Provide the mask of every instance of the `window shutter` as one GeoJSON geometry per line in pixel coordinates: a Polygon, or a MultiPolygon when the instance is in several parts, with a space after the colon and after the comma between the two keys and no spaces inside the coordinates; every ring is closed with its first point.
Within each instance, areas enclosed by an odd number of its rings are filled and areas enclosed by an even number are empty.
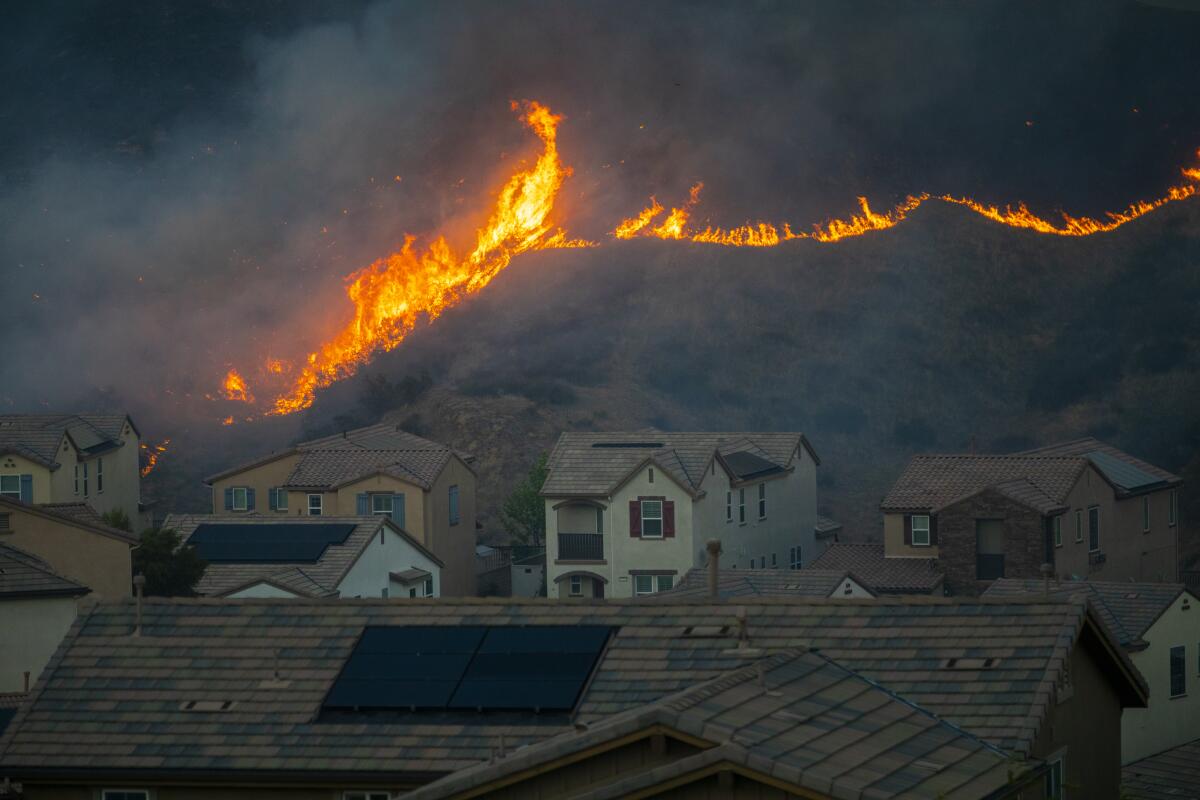
{"type": "Polygon", "coordinates": [[[663,501],[663,533],[664,537],[675,537],[675,510],[673,501],[663,501]]]}
{"type": "Polygon", "coordinates": [[[247,510],[251,511],[255,510],[255,489],[253,488],[247,487],[246,491],[247,497],[247,510]]]}
{"type": "Polygon", "coordinates": [[[929,521],[930,531],[930,542],[931,546],[938,546],[938,534],[937,515],[930,515],[929,521]]]}
{"type": "Polygon", "coordinates": [[[370,513],[369,508],[369,498],[367,493],[360,493],[356,495],[356,512],[358,516],[366,516],[370,513]]]}
{"type": "Polygon", "coordinates": [[[233,487],[228,487],[224,489],[224,510],[231,511],[233,507],[233,487]]]}
{"type": "Polygon", "coordinates": [[[904,544],[910,546],[913,544],[912,528],[912,515],[906,513],[903,518],[904,520],[904,544]]]}
{"type": "Polygon", "coordinates": [[[632,499],[629,503],[629,518],[630,536],[634,538],[640,538],[641,534],[641,521],[640,502],[632,499]]]}
{"type": "Polygon", "coordinates": [[[22,502],[29,503],[33,503],[32,494],[32,474],[21,474],[19,482],[19,497],[22,502]]]}
{"type": "Polygon", "coordinates": [[[269,510],[274,511],[278,510],[277,491],[275,488],[269,488],[268,497],[269,502],[268,505],[269,510]]]}
{"type": "Polygon", "coordinates": [[[405,524],[405,494],[393,494],[393,505],[391,517],[392,521],[403,529],[405,524]]]}

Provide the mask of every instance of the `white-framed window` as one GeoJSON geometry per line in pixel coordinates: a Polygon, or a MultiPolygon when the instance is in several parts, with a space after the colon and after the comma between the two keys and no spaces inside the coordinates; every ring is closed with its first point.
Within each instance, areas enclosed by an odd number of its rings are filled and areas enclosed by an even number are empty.
{"type": "Polygon", "coordinates": [[[97,459],[96,466],[96,486],[98,494],[103,493],[104,489],[103,478],[103,459],[101,457],[97,459]]]}
{"type": "Polygon", "coordinates": [[[758,518],[761,520],[766,518],[766,482],[758,484],[758,518]]]}
{"type": "Polygon", "coordinates": [[[459,524],[460,520],[459,493],[459,487],[456,485],[451,485],[448,490],[449,524],[452,526],[459,524]]]}
{"type": "Polygon", "coordinates": [[[743,525],[746,521],[745,496],[745,488],[739,488],[739,523],[743,525]]]}
{"type": "Polygon", "coordinates": [[[428,597],[432,597],[434,593],[433,581],[432,577],[425,579],[423,589],[424,587],[424,596],[428,597]]]}
{"type": "Polygon", "coordinates": [[[1055,547],[1062,547],[1061,515],[1053,517],[1052,523],[1053,537],[1055,547]]]}
{"type": "Polygon", "coordinates": [[[232,499],[231,508],[235,511],[246,511],[248,508],[248,491],[246,487],[234,487],[232,490],[232,499]]]}
{"type": "Polygon", "coordinates": [[[20,475],[0,475],[0,496],[8,496],[19,500],[21,495],[20,488],[20,475]]]}
{"type": "Polygon", "coordinates": [[[288,500],[289,494],[288,490],[281,488],[270,489],[269,497],[271,510],[287,512],[288,508],[288,500]]]}
{"type": "Polygon", "coordinates": [[[569,594],[573,597],[577,597],[582,596],[582,577],[577,575],[571,576],[570,581],[569,594]]]}
{"type": "Polygon", "coordinates": [[[391,494],[374,493],[370,495],[371,507],[371,515],[378,515],[391,516],[393,509],[394,496],[391,494]]]}
{"type": "Polygon", "coordinates": [[[800,545],[789,549],[789,568],[793,570],[801,569],[802,565],[802,550],[800,545]]]}
{"type": "Polygon", "coordinates": [[[150,800],[150,794],[149,790],[143,789],[103,789],[101,792],[101,800],[150,800]]]}
{"type": "Polygon", "coordinates": [[[77,462],[74,467],[74,494],[79,496],[80,492],[80,466],[77,462]]]}
{"type": "Polygon", "coordinates": [[[1063,800],[1065,796],[1065,756],[1059,755],[1048,762],[1048,768],[1045,774],[1044,793],[1045,800],[1063,800]]]}
{"type": "Polygon", "coordinates": [[[313,516],[320,516],[323,512],[323,496],[320,494],[308,494],[307,499],[308,515],[313,516]]]}
{"type": "Polygon", "coordinates": [[[391,800],[392,796],[388,791],[345,791],[342,796],[342,800],[391,800]]]}
{"type": "Polygon", "coordinates": [[[670,590],[673,586],[674,576],[667,574],[640,574],[634,576],[634,591],[635,595],[647,595],[670,590]]]}
{"type": "Polygon", "coordinates": [[[1083,534],[1082,509],[1075,509],[1075,542],[1079,543],[1083,541],[1083,534]]]}
{"type": "Polygon", "coordinates": [[[913,546],[930,546],[930,517],[927,515],[914,515],[911,516],[911,540],[913,546]]]}
{"type": "Polygon", "coordinates": [[[732,490],[727,491],[726,502],[726,522],[732,522],[733,516],[733,511],[732,490]]]}
{"type": "Polygon", "coordinates": [[[643,538],[661,538],[663,534],[663,519],[662,502],[658,500],[644,500],[640,502],[641,512],[641,534],[643,538]]]}
{"type": "Polygon", "coordinates": [[[1168,524],[1173,527],[1177,524],[1178,514],[1178,491],[1172,488],[1169,493],[1168,506],[1168,524]]]}
{"type": "Polygon", "coordinates": [[[1171,647],[1169,653],[1170,685],[1169,690],[1171,699],[1186,695],[1186,649],[1184,645],[1171,647]]]}
{"type": "Polygon", "coordinates": [[[1100,550],[1100,510],[1098,506],[1092,506],[1088,508],[1088,540],[1089,552],[1095,552],[1100,550]]]}

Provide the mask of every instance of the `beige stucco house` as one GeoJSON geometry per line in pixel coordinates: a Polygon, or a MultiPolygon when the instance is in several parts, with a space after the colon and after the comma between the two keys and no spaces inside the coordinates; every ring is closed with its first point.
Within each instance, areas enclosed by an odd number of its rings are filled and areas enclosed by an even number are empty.
{"type": "Polygon", "coordinates": [[[629,597],[670,590],[690,568],[706,564],[705,541],[711,538],[722,540],[724,564],[733,569],[796,569],[816,558],[826,541],[816,539],[816,473],[819,459],[802,433],[692,433],[644,431],[640,432],[563,433],[548,460],[548,476],[541,493],[545,500],[547,548],[547,590],[550,597],[629,597]]]}
{"type": "Polygon", "coordinates": [[[470,596],[476,593],[474,562],[476,505],[476,478],[472,465],[473,457],[446,446],[403,431],[394,425],[380,424],[302,443],[211,476],[204,481],[212,490],[214,514],[226,516],[265,515],[276,517],[317,516],[386,516],[441,561],[440,594],[451,596],[470,596]]]}
{"type": "Polygon", "coordinates": [[[85,502],[102,515],[113,510],[123,511],[137,530],[148,524],[147,514],[141,503],[140,480],[140,434],[128,415],[83,414],[77,415],[49,414],[0,414],[0,495],[32,504],[72,503],[85,502]]]}

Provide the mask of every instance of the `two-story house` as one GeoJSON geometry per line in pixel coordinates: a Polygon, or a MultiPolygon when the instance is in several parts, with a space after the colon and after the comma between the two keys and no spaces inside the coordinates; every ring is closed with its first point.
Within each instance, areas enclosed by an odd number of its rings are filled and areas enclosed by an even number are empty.
{"type": "Polygon", "coordinates": [[[1097,440],[1089,438],[1010,455],[955,454],[915,456],[882,502],[885,558],[936,558],[950,594],[979,594],[995,578],[1037,578],[1046,562],[1058,578],[1166,582],[1178,580],[1179,529],[1178,477],[1097,440]]]}
{"type": "Polygon", "coordinates": [[[474,561],[476,500],[476,480],[471,457],[446,446],[403,431],[391,424],[380,424],[300,443],[205,479],[213,492],[213,514],[231,516],[258,514],[273,516],[386,516],[442,562],[441,595],[470,596],[476,593],[474,561]]]}
{"type": "Polygon", "coordinates": [[[140,481],[140,433],[128,415],[85,414],[77,415],[51,414],[0,414],[0,495],[37,505],[85,502],[101,515],[116,510],[123,511],[137,528],[149,523],[141,504],[140,481]]]}
{"type": "Polygon", "coordinates": [[[563,433],[548,460],[548,475],[541,492],[545,500],[547,547],[547,589],[549,597],[626,597],[652,594],[670,589],[691,568],[706,563],[705,540],[720,539],[730,568],[797,569],[818,555],[816,496],[817,455],[802,433],[639,432],[563,433]]]}

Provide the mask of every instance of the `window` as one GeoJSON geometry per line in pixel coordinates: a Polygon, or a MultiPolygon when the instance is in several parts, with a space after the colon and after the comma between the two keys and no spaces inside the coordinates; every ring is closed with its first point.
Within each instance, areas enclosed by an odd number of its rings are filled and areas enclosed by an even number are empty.
{"type": "Polygon", "coordinates": [[[416,598],[417,596],[417,592],[416,588],[410,588],[409,591],[409,597],[412,598],[416,598]]]}
{"type": "Polygon", "coordinates": [[[1143,532],[1145,533],[1150,531],[1150,509],[1149,496],[1143,496],[1142,512],[1143,520],[1143,532]]]}
{"type": "Polygon", "coordinates": [[[1174,526],[1177,524],[1178,512],[1178,493],[1176,489],[1172,489],[1169,494],[1168,521],[1169,526],[1174,526]]]}
{"type": "Polygon", "coordinates": [[[726,504],[726,521],[731,522],[733,518],[733,512],[732,491],[727,491],[726,504]]]}
{"type": "Polygon", "coordinates": [[[1100,548],[1100,521],[1099,512],[1100,510],[1098,506],[1093,506],[1088,509],[1088,534],[1089,552],[1097,552],[1100,548]]]}
{"type": "Polygon", "coordinates": [[[7,496],[20,499],[20,475],[2,475],[0,478],[0,496],[7,496]]]}
{"type": "Polygon", "coordinates": [[[1075,542],[1078,543],[1083,541],[1082,510],[1076,508],[1075,515],[1075,542]]]}
{"type": "Polygon", "coordinates": [[[662,502],[657,500],[645,500],[640,502],[641,508],[641,534],[643,538],[661,538],[663,533],[662,502]]]}
{"type": "Polygon", "coordinates": [[[912,533],[911,540],[913,546],[930,546],[930,517],[927,515],[911,515],[911,527],[912,533]]]}
{"type": "Polygon", "coordinates": [[[653,484],[654,482],[654,469],[649,467],[648,472],[648,483],[653,484]]]}
{"type": "Polygon", "coordinates": [[[74,467],[74,494],[79,496],[80,490],[80,468],[78,462],[74,467]]]}
{"type": "Polygon", "coordinates": [[[1064,768],[1064,760],[1061,756],[1049,762],[1045,778],[1044,795],[1047,800],[1061,800],[1065,799],[1064,768]]]}
{"type": "Polygon", "coordinates": [[[103,482],[103,460],[102,457],[97,459],[96,466],[96,483],[97,493],[103,493],[104,489],[103,482]]]}
{"type": "Polygon", "coordinates": [[[582,577],[577,575],[575,576],[571,576],[570,581],[570,596],[577,597],[582,596],[582,577]]]}
{"type": "Polygon", "coordinates": [[[802,563],[801,546],[797,546],[789,549],[789,568],[793,570],[801,569],[802,563]]]}
{"type": "Polygon", "coordinates": [[[758,516],[760,520],[766,517],[766,483],[760,483],[758,487],[758,516]]]}
{"type": "Polygon", "coordinates": [[[604,516],[603,511],[605,510],[599,507],[595,509],[596,521],[596,533],[601,534],[604,532],[604,516]]]}
{"type": "Polygon", "coordinates": [[[746,521],[745,500],[745,489],[741,488],[739,491],[739,523],[743,525],[746,521]]]}
{"type": "Polygon", "coordinates": [[[1057,547],[1061,547],[1063,543],[1062,541],[1061,520],[1061,515],[1054,517],[1052,522],[1054,546],[1057,547]]]}
{"type": "Polygon", "coordinates": [[[248,507],[248,492],[246,487],[236,487],[232,489],[232,510],[239,511],[245,511],[248,507]]]}
{"type": "Polygon", "coordinates": [[[1186,671],[1185,667],[1186,661],[1185,646],[1170,647],[1169,657],[1170,671],[1170,698],[1181,697],[1186,694],[1186,671]]]}
{"type": "Polygon", "coordinates": [[[388,598],[389,593],[389,589],[385,586],[381,591],[381,598],[385,599],[388,598]]]}
{"type": "Polygon", "coordinates": [[[88,471],[88,463],[84,462],[82,465],[83,475],[83,479],[82,483],[83,489],[83,496],[85,497],[89,496],[88,471]]]}
{"type": "Polygon", "coordinates": [[[772,568],[776,567],[777,566],[776,555],[777,554],[773,553],[771,555],[771,564],[772,568]]]}
{"type": "Polygon", "coordinates": [[[429,597],[433,596],[434,592],[433,583],[433,578],[427,578],[424,582],[424,596],[429,597]]]}
{"type": "Polygon", "coordinates": [[[451,485],[448,491],[449,515],[449,523],[451,526],[459,524],[460,520],[459,495],[459,487],[456,485],[451,485]]]}
{"type": "Polygon", "coordinates": [[[673,575],[665,574],[655,575],[641,574],[634,576],[634,589],[635,595],[647,595],[670,590],[673,586],[673,575]]]}
{"type": "Polygon", "coordinates": [[[673,587],[673,575],[657,575],[656,578],[657,591],[662,592],[669,590],[673,587]]]}
{"type": "Polygon", "coordinates": [[[323,509],[323,496],[320,494],[308,494],[308,515],[313,516],[318,516],[322,515],[323,509]]]}
{"type": "Polygon", "coordinates": [[[389,494],[371,494],[371,515],[378,515],[391,516],[393,508],[393,495],[389,494]]]}
{"type": "Polygon", "coordinates": [[[104,789],[101,793],[102,800],[149,800],[150,794],[148,790],[138,789],[104,789]]]}
{"type": "Polygon", "coordinates": [[[270,510],[279,511],[288,511],[288,490],[281,488],[269,489],[269,502],[270,510]]]}

